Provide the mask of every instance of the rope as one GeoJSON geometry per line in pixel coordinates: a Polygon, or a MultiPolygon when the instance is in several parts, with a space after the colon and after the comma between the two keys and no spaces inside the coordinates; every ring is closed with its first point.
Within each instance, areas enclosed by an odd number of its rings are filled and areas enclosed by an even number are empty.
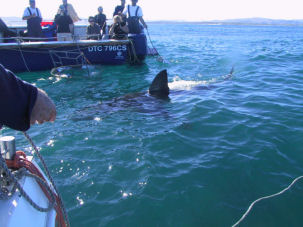
{"type": "Polygon", "coordinates": [[[255,204],[260,201],[263,200],[271,198],[278,196],[282,194],[288,190],[299,180],[303,178],[303,176],[299,176],[301,177],[298,177],[294,180],[293,181],[288,187],[279,192],[268,196],[262,197],[256,200],[252,203],[251,204],[248,209],[238,221],[233,225],[232,226],[232,227],[236,227],[237,226],[247,217],[249,213],[252,209],[255,204]]]}
{"type": "Polygon", "coordinates": [[[164,63],[165,62],[164,58],[160,55],[159,51],[157,50],[153,44],[152,40],[149,33],[149,31],[146,27],[146,29],[148,36],[150,42],[153,48],[153,50],[154,48],[159,56],[157,59],[158,61],[164,63]]]}
{"type": "Polygon", "coordinates": [[[129,39],[130,43],[130,48],[131,46],[130,50],[133,52],[131,53],[129,52],[130,59],[130,63],[133,64],[140,63],[140,61],[137,56],[133,41],[134,40],[129,39]],[[134,58],[132,61],[132,55],[133,53],[134,58]]]}
{"type": "Polygon", "coordinates": [[[82,50],[81,52],[79,48],[79,50],[82,56],[86,63],[85,64],[87,71],[89,77],[90,75],[90,71],[88,65],[88,64],[91,65],[90,61],[89,61],[82,50]]]}
{"type": "MultiPolygon", "coordinates": [[[[9,179],[13,182],[14,185],[13,190],[15,190],[10,193],[14,193],[16,190],[17,188],[20,192],[20,193],[30,204],[32,206],[37,210],[41,212],[49,212],[54,206],[55,199],[53,199],[47,208],[44,208],[36,204],[29,196],[24,190],[16,178],[11,172],[8,168],[4,159],[1,154],[0,156],[0,166],[4,171],[7,175],[9,179]]],[[[51,191],[46,183],[42,179],[38,177],[36,178],[35,176],[35,179],[42,183],[44,185],[51,195],[52,195],[51,191]],[[37,179],[39,178],[39,180],[37,179]]],[[[10,197],[12,196],[8,196],[8,198],[10,197]]],[[[29,175],[32,177],[34,176],[29,175]]]]}
{"type": "Polygon", "coordinates": [[[20,54],[24,63],[25,66],[28,72],[30,72],[30,71],[25,60],[23,53],[20,46],[20,42],[18,46],[20,53],[20,54]]]}
{"type": "Polygon", "coordinates": [[[83,51],[81,51],[81,54],[86,61],[89,65],[92,65],[90,61],[88,60],[83,51]]]}
{"type": "Polygon", "coordinates": [[[63,203],[60,195],[57,189],[53,179],[50,174],[50,173],[42,156],[38,150],[38,149],[35,144],[34,144],[32,140],[26,132],[23,132],[24,135],[27,139],[31,145],[35,152],[39,158],[43,166],[48,178],[50,181],[58,197],[59,203],[59,205],[62,210],[67,227],[70,227],[70,225],[67,213],[63,203]]]}
{"type": "Polygon", "coordinates": [[[60,68],[64,68],[62,69],[70,67],[71,68],[78,68],[82,67],[82,64],[78,64],[76,65],[64,65],[53,68],[52,69],[50,72],[51,75],[54,76],[60,75],[59,72],[60,74],[59,70],[60,68]],[[57,70],[58,74],[56,72],[57,70]]]}
{"type": "Polygon", "coordinates": [[[75,43],[77,43],[77,47],[79,52],[82,57],[82,67],[84,64],[83,64],[85,61],[85,64],[87,71],[89,77],[90,75],[90,73],[87,63],[90,64],[90,63],[84,54],[83,50],[82,52],[81,50],[78,42],[75,43]]]}
{"type": "MultiPolygon", "coordinates": [[[[17,189],[17,185],[15,184],[13,184],[13,186],[11,190],[10,191],[6,188],[13,182],[8,181],[7,176],[7,175],[4,169],[2,167],[0,175],[1,179],[0,185],[1,187],[0,196],[0,200],[7,200],[11,198],[16,191],[17,189]]],[[[22,171],[17,171],[13,172],[14,177],[18,178],[16,179],[21,179],[21,177],[22,177],[20,173],[22,171]]]]}

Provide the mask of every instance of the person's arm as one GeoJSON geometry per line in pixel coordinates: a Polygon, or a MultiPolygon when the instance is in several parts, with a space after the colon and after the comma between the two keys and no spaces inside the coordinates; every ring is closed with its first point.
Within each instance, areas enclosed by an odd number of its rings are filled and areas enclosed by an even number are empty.
{"type": "Polygon", "coordinates": [[[141,22],[145,29],[146,28],[147,30],[147,25],[144,20],[143,17],[139,17],[140,22],[141,22]]]}
{"type": "Polygon", "coordinates": [[[38,9],[39,15],[39,17],[41,18],[41,22],[43,19],[40,9],[38,9]]]}
{"type": "Polygon", "coordinates": [[[55,24],[58,25],[59,23],[60,14],[56,14],[54,20],[55,24]]]}
{"type": "Polygon", "coordinates": [[[113,18],[117,13],[117,7],[116,5],[113,15],[113,18]]]}
{"type": "Polygon", "coordinates": [[[36,17],[36,16],[37,15],[33,14],[29,16],[25,16],[21,19],[26,20],[36,17]]]}
{"type": "Polygon", "coordinates": [[[73,21],[71,17],[69,15],[68,19],[68,23],[69,25],[73,24],[73,21]]]}
{"type": "Polygon", "coordinates": [[[128,6],[129,8],[128,4],[124,9],[122,13],[123,15],[127,16],[128,10],[128,6]]]}
{"type": "Polygon", "coordinates": [[[137,14],[141,23],[144,27],[145,28],[147,29],[147,25],[144,20],[143,17],[143,12],[141,7],[139,5],[138,8],[139,6],[138,13],[139,14],[137,14]]]}
{"type": "Polygon", "coordinates": [[[126,33],[129,33],[129,29],[127,25],[126,24],[123,26],[120,25],[121,30],[126,33]]]}
{"type": "Polygon", "coordinates": [[[36,123],[41,124],[48,121],[53,122],[55,121],[56,117],[56,108],[53,102],[44,91],[38,88],[38,91],[36,101],[31,113],[30,124],[34,124],[36,123]]]}
{"type": "Polygon", "coordinates": [[[106,25],[106,21],[107,19],[105,14],[104,16],[104,22],[101,29],[103,29],[106,25]]]}
{"type": "Polygon", "coordinates": [[[88,36],[91,34],[90,26],[87,26],[86,33],[88,36]]]}
{"type": "Polygon", "coordinates": [[[100,35],[101,35],[101,28],[98,24],[96,27],[97,34],[100,35]]]}
{"type": "Polygon", "coordinates": [[[109,34],[111,38],[114,33],[114,23],[110,28],[109,33],[109,34]]]}
{"type": "Polygon", "coordinates": [[[86,31],[87,37],[87,39],[91,39],[93,36],[93,34],[91,26],[88,26],[87,29],[87,33],[86,31]]]}
{"type": "Polygon", "coordinates": [[[0,64],[0,104],[1,108],[0,115],[0,125],[4,125],[13,129],[21,131],[25,131],[29,129],[31,123],[42,123],[46,121],[54,121],[56,117],[56,111],[55,106],[51,100],[48,97],[45,92],[37,88],[30,84],[23,81],[18,78],[11,72],[7,70],[0,64]]]}
{"type": "Polygon", "coordinates": [[[25,20],[26,20],[36,17],[36,15],[34,12],[31,16],[30,13],[29,15],[28,8],[26,8],[23,15],[22,19],[25,20]]]}
{"type": "Polygon", "coordinates": [[[71,4],[68,4],[69,9],[70,11],[70,15],[72,18],[73,22],[76,22],[81,20],[77,14],[75,10],[71,4]]]}

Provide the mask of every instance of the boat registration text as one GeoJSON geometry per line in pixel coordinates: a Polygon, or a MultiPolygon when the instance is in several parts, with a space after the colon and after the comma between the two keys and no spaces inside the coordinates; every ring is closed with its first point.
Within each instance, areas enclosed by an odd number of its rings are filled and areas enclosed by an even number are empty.
{"type": "Polygon", "coordinates": [[[103,45],[101,46],[92,46],[88,47],[88,51],[91,52],[98,52],[115,51],[125,51],[127,50],[127,46],[125,45],[103,45]]]}

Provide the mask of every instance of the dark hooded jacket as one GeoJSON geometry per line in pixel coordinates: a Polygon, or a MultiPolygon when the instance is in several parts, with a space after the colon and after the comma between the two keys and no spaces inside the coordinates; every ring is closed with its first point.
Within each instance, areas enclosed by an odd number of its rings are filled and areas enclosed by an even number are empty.
{"type": "Polygon", "coordinates": [[[32,110],[36,101],[37,95],[37,88],[30,84],[21,80],[14,75],[11,71],[7,70],[0,64],[0,129],[2,125],[4,125],[10,128],[21,131],[25,131],[29,129],[30,125],[30,118],[32,110]]]}

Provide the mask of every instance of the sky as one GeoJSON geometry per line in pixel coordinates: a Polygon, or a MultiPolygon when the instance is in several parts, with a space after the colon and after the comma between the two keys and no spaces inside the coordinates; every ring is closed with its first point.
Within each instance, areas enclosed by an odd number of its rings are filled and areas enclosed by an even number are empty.
{"type": "MultiPolygon", "coordinates": [[[[187,0],[183,1],[179,0],[139,0],[138,5],[142,8],[144,16],[143,18],[147,21],[163,20],[194,21],[220,20],[258,17],[274,19],[303,19],[303,0],[216,0],[187,0]]],[[[107,17],[107,18],[111,18],[115,6],[120,4],[120,0],[68,0],[74,7],[80,18],[87,18],[90,16],[97,14],[97,7],[102,6],[107,17]]],[[[18,17],[22,17],[24,9],[28,6],[28,0],[9,0],[5,2],[5,6],[0,8],[0,17],[7,17],[11,16],[18,17]]],[[[44,19],[53,19],[62,0],[36,0],[36,6],[40,9],[44,19]]],[[[126,4],[130,4],[130,0],[126,0],[126,4]]]]}

